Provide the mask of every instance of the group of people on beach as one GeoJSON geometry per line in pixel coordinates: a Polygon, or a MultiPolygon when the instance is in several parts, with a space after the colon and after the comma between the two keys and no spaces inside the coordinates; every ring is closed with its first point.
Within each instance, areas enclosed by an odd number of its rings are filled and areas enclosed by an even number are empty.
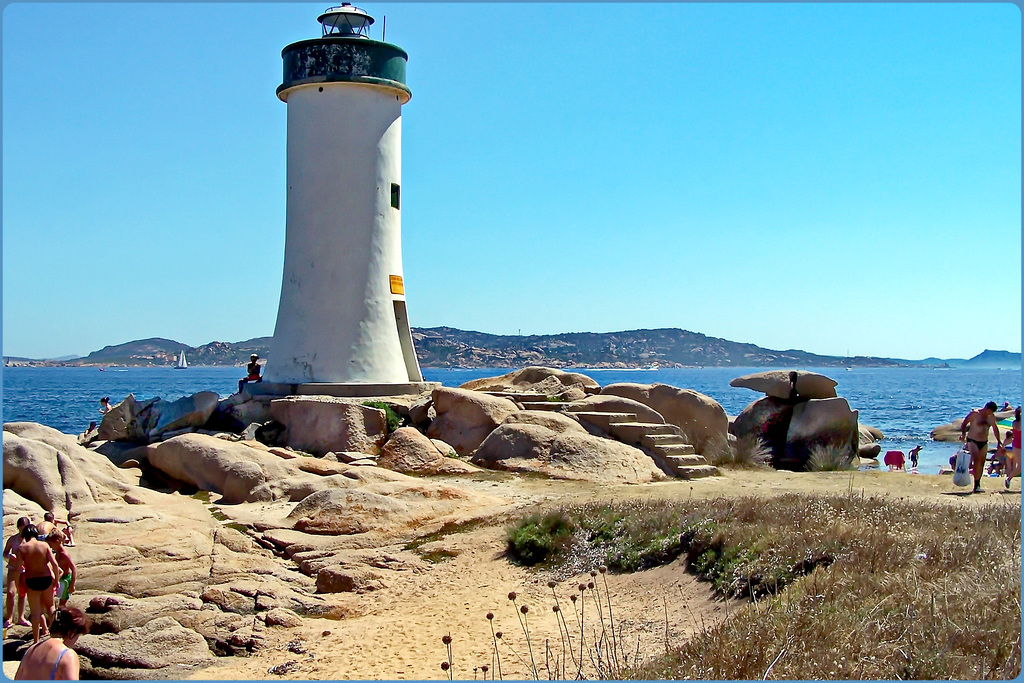
{"type": "Polygon", "coordinates": [[[36,525],[28,516],[17,520],[17,532],[6,541],[2,556],[8,561],[5,608],[4,630],[15,624],[32,627],[33,643],[24,653],[15,678],[31,680],[77,680],[79,676],[79,663],[77,655],[72,648],[80,635],[89,632],[89,620],[81,609],[67,607],[67,602],[76,585],[77,568],[66,548],[75,546],[72,528],[67,520],[57,519],[49,510],[36,525]],[[25,601],[29,605],[30,621],[24,618],[25,601]]]}
{"type": "MultiPolygon", "coordinates": [[[[973,410],[964,418],[961,427],[960,441],[964,441],[971,458],[971,467],[974,478],[974,493],[982,493],[981,481],[988,452],[988,435],[990,428],[994,435],[997,446],[995,458],[1002,458],[1006,475],[1003,488],[1009,489],[1012,478],[1021,476],[1021,437],[1020,424],[1021,406],[1016,408],[1011,426],[1004,436],[1000,436],[996,414],[998,407],[995,402],[990,401],[984,407],[973,410]]],[[[1006,403],[1003,409],[1008,409],[1010,404],[1006,403]]]]}

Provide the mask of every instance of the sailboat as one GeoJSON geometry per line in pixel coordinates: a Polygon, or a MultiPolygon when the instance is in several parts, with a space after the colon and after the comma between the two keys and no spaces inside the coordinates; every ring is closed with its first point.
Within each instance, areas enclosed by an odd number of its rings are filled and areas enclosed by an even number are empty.
{"type": "Polygon", "coordinates": [[[174,369],[187,369],[188,365],[186,360],[185,355],[183,350],[181,350],[178,357],[176,365],[175,364],[174,369]]]}

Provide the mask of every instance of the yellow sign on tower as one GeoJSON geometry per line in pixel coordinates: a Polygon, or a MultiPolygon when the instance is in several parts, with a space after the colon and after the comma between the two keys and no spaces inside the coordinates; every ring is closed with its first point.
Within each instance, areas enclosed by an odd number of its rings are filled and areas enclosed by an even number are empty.
{"type": "Polygon", "coordinates": [[[390,275],[390,289],[392,294],[399,295],[404,295],[404,285],[402,276],[390,275]]]}

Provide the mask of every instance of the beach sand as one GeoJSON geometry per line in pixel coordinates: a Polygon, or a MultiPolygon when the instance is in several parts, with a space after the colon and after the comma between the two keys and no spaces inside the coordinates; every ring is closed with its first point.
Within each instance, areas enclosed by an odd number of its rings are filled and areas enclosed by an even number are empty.
{"type": "MultiPolygon", "coordinates": [[[[514,565],[502,556],[506,545],[503,519],[429,543],[424,549],[443,550],[457,555],[420,573],[404,572],[390,578],[383,589],[356,596],[360,615],[337,620],[307,618],[295,629],[270,628],[265,631],[265,648],[248,657],[225,657],[213,666],[194,673],[194,679],[447,679],[439,664],[447,658],[442,636],[451,634],[455,678],[484,677],[473,668],[485,664],[493,668],[491,631],[485,613],[493,611],[495,629],[505,632],[500,652],[504,678],[532,678],[529,650],[516,612],[506,594],[516,591],[516,605],[529,605],[528,623],[540,677],[546,677],[544,640],[550,644],[552,658],[563,659],[547,574],[514,565]],[[268,673],[269,669],[284,665],[285,673],[268,673]]],[[[1011,493],[1004,493],[1002,479],[985,478],[986,494],[972,495],[953,486],[949,476],[877,472],[829,473],[726,471],[721,477],[638,486],[610,486],[510,476],[495,481],[449,478],[454,483],[512,498],[528,509],[533,506],[631,497],[684,499],[726,496],[772,496],[791,491],[840,493],[851,491],[865,495],[972,505],[992,503],[1020,506],[1020,484],[1015,482],[1011,493]]],[[[675,644],[703,626],[709,627],[724,619],[730,604],[712,595],[709,584],[695,580],[679,560],[665,567],[607,578],[613,616],[625,633],[626,652],[643,657],[664,651],[666,639],[675,644]]],[[[556,590],[572,627],[571,605],[567,597],[578,580],[592,580],[588,574],[558,583],[556,590]]],[[[587,594],[588,625],[596,625],[592,597],[587,594]]],[[[604,601],[603,577],[596,578],[604,601]]]]}

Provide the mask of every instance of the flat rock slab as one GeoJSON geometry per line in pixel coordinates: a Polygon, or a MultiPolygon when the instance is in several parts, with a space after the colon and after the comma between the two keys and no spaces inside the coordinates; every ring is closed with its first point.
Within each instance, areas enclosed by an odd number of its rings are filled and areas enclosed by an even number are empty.
{"type": "MultiPolygon", "coordinates": [[[[776,398],[789,399],[792,386],[790,378],[790,371],[772,370],[743,376],[732,380],[729,386],[748,388],[776,398]]],[[[795,371],[797,376],[796,381],[796,390],[799,398],[806,399],[822,399],[833,398],[837,396],[835,389],[838,383],[829,377],[815,373],[804,371],[795,371]]]]}

